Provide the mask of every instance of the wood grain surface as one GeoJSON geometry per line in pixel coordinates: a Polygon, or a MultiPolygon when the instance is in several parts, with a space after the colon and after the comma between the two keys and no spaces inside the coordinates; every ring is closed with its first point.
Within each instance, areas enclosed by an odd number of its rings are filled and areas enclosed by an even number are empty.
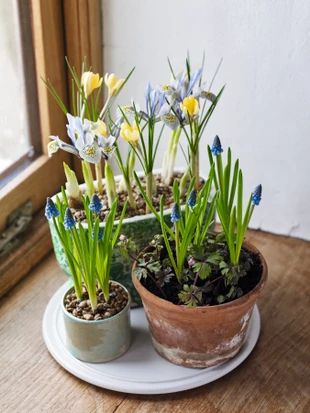
{"type": "Polygon", "coordinates": [[[220,380],[196,389],[174,394],[159,396],[143,396],[129,395],[101,389],[83,382],[62,369],[49,354],[43,342],[41,331],[42,316],[47,302],[56,290],[67,279],[59,269],[53,255],[49,256],[8,294],[2,298],[0,306],[0,411],[12,413],[70,412],[79,413],[115,413],[168,413],[172,412],[211,413],[228,412],[245,413],[310,412],[309,392],[310,376],[309,319],[310,243],[292,238],[277,236],[261,232],[250,232],[248,237],[265,255],[269,268],[269,280],[264,294],[259,303],[262,319],[262,329],[259,341],[251,356],[238,368],[220,380]]]}

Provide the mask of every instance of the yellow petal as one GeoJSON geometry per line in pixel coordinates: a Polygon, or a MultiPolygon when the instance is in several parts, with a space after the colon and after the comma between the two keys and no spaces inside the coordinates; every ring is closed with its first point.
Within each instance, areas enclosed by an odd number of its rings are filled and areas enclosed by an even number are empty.
{"type": "Polygon", "coordinates": [[[136,124],[135,123],[131,125],[126,122],[123,122],[121,126],[120,135],[124,140],[134,145],[137,144],[137,143],[139,139],[139,130],[136,124]]]}
{"type": "Polygon", "coordinates": [[[124,79],[121,79],[117,77],[114,73],[110,74],[106,73],[105,78],[105,83],[108,89],[109,96],[114,96],[116,95],[123,84],[124,83],[124,79]]]}
{"type": "Polygon", "coordinates": [[[83,73],[81,79],[81,83],[85,94],[87,98],[93,91],[101,86],[103,80],[104,79],[100,78],[99,73],[95,74],[92,72],[88,71],[83,73]]]}
{"type": "Polygon", "coordinates": [[[180,105],[181,109],[185,115],[187,115],[191,117],[193,117],[198,114],[199,110],[199,104],[197,99],[193,96],[187,96],[180,105]]]}
{"type": "Polygon", "coordinates": [[[108,137],[108,132],[106,124],[101,120],[99,120],[93,124],[93,130],[94,134],[103,136],[104,137],[108,137]]]}

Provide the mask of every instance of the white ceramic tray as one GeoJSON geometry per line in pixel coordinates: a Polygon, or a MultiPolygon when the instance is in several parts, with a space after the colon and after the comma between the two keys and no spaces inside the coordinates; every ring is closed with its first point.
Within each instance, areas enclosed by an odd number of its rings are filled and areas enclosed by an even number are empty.
{"type": "Polygon", "coordinates": [[[133,337],[131,347],[125,355],[111,362],[98,364],[82,362],[73,357],[66,348],[64,326],[60,303],[63,295],[70,285],[66,283],[52,297],[46,309],[43,320],[43,336],[49,352],[61,366],[80,379],[103,388],[127,393],[142,394],[159,394],[177,392],[201,386],[220,378],[233,370],[243,362],[252,351],[258,339],[260,331],[260,318],[258,308],[255,306],[250,322],[245,344],[239,354],[229,361],[219,366],[205,369],[193,369],[177,366],[160,357],[153,348],[144,312],[142,308],[131,310],[132,333],[133,337]]]}

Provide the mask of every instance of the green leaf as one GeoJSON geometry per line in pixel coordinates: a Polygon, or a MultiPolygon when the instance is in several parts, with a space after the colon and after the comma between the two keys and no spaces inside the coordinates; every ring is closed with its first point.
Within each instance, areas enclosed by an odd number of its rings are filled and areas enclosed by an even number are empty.
{"type": "Polygon", "coordinates": [[[199,278],[203,280],[204,280],[211,275],[211,269],[210,265],[205,262],[204,262],[200,264],[202,265],[201,266],[199,270],[199,278]]]}

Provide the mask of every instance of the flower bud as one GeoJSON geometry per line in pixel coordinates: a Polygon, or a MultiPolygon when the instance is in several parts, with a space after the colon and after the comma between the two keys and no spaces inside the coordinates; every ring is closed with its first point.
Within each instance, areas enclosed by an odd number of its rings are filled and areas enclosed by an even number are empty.
{"type": "Polygon", "coordinates": [[[93,91],[101,86],[103,78],[100,78],[99,73],[95,74],[91,71],[87,71],[82,74],[81,80],[81,84],[84,90],[85,96],[88,97],[93,91]]]}
{"type": "Polygon", "coordinates": [[[109,96],[115,96],[119,91],[124,82],[124,79],[121,79],[117,77],[114,73],[110,74],[106,73],[105,76],[105,83],[108,89],[109,96]]]}
{"type": "Polygon", "coordinates": [[[66,230],[68,230],[72,229],[75,225],[75,221],[71,212],[70,208],[67,208],[65,212],[64,219],[64,226],[66,230]]]}
{"type": "Polygon", "coordinates": [[[136,123],[130,124],[126,122],[123,122],[121,126],[120,135],[122,138],[123,139],[131,144],[135,145],[138,141],[140,136],[138,127],[137,127],[136,123]]]}
{"type": "Polygon", "coordinates": [[[220,155],[223,151],[219,137],[216,135],[213,142],[211,150],[214,156],[216,156],[220,155]]]}
{"type": "Polygon", "coordinates": [[[261,200],[262,194],[262,186],[260,183],[254,190],[252,194],[252,201],[253,205],[254,205],[258,206],[261,200]]]}
{"type": "Polygon", "coordinates": [[[176,202],[173,206],[171,214],[171,222],[174,223],[175,223],[181,219],[180,214],[179,207],[177,203],[176,202]]]}
{"type": "Polygon", "coordinates": [[[52,199],[48,197],[47,200],[45,210],[45,215],[48,220],[53,219],[51,218],[56,217],[60,215],[59,211],[56,206],[52,199]]]}
{"type": "Polygon", "coordinates": [[[98,196],[99,195],[94,194],[92,197],[91,201],[89,205],[89,208],[93,213],[98,214],[99,214],[101,209],[102,209],[102,204],[98,196]]]}
{"type": "Polygon", "coordinates": [[[182,103],[180,103],[180,107],[183,112],[186,115],[184,116],[188,116],[191,118],[198,114],[199,110],[199,105],[198,100],[192,95],[185,98],[184,99],[182,103]]]}

